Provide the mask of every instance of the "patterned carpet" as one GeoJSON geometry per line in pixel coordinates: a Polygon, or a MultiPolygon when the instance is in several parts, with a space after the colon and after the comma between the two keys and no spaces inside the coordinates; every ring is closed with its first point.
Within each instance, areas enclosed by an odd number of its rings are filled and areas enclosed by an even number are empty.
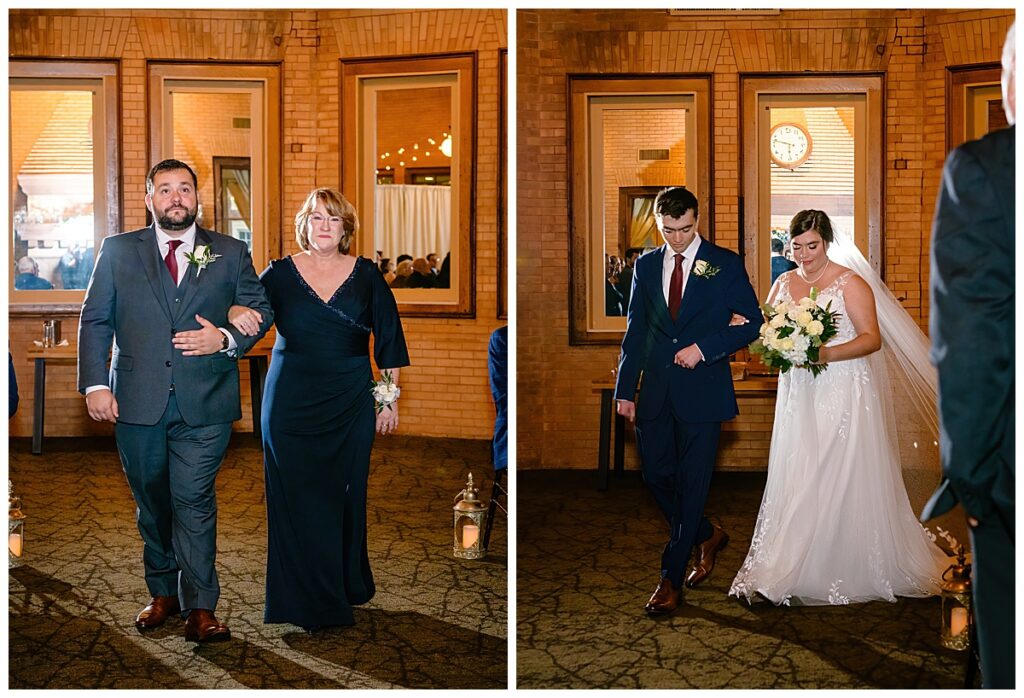
{"type": "Polygon", "coordinates": [[[839,607],[778,607],[765,603],[750,606],[726,595],[746,553],[764,485],[764,474],[719,473],[714,476],[707,511],[720,517],[732,540],[718,558],[714,572],[698,589],[686,591],[686,605],[666,619],[649,619],[641,610],[658,582],[658,565],[667,527],[636,471],[612,480],[608,492],[597,492],[595,472],[568,471],[518,473],[517,620],[517,686],[521,688],[955,688],[962,686],[967,654],[944,649],[939,645],[940,605],[938,598],[902,599],[894,604],[881,602],[839,607]]]}
{"type": "Polygon", "coordinates": [[[216,615],[232,629],[232,641],[204,646],[184,641],[184,622],[174,617],[161,628],[142,635],[134,626],[134,616],[149,599],[142,575],[141,544],[134,521],[134,506],[111,439],[47,439],[43,457],[30,455],[27,439],[11,441],[10,474],[27,516],[25,565],[11,570],[9,581],[9,688],[503,688],[507,686],[507,520],[498,514],[488,557],[481,561],[458,561],[451,555],[452,501],[471,470],[489,499],[491,478],[487,441],[403,437],[378,438],[372,459],[369,489],[369,551],[378,591],[371,603],[356,609],[356,625],[309,635],[296,626],[262,624],[266,532],[262,456],[251,435],[236,435],[218,477],[218,571],[223,594],[216,615]]]}

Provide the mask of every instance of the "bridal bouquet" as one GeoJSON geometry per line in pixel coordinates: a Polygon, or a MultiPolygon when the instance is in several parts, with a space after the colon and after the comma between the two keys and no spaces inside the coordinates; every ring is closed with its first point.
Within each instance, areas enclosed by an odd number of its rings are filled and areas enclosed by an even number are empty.
{"type": "Polygon", "coordinates": [[[781,301],[772,306],[766,304],[762,306],[767,321],[760,328],[760,337],[749,346],[750,353],[760,355],[763,363],[784,373],[794,367],[809,369],[817,377],[828,365],[814,363],[818,360],[820,347],[836,336],[839,313],[831,310],[831,300],[824,308],[817,303],[818,290],[812,287],[810,296],[796,301],[781,301]]]}

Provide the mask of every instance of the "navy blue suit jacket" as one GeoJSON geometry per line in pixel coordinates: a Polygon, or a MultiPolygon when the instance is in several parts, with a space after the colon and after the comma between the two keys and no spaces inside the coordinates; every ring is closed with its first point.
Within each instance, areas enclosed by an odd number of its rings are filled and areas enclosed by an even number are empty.
{"type": "Polygon", "coordinates": [[[489,342],[488,355],[488,366],[491,389],[496,411],[495,427],[492,442],[492,454],[495,470],[506,470],[508,461],[507,450],[508,413],[507,408],[507,381],[508,363],[507,342],[508,326],[503,326],[496,329],[492,334],[489,342]]]}
{"type": "Polygon", "coordinates": [[[637,417],[643,419],[655,418],[669,399],[677,419],[688,422],[719,422],[732,419],[738,412],[727,356],[756,339],[763,316],[741,260],[735,253],[702,239],[695,260],[704,260],[720,270],[713,276],[696,276],[692,270],[686,284],[679,316],[673,323],[664,297],[662,279],[664,245],[641,256],[635,264],[632,289],[615,390],[616,399],[633,400],[642,372],[643,378],[637,403],[637,417]],[[706,359],[691,370],[679,366],[672,360],[678,351],[693,343],[697,344],[706,359]],[[734,312],[749,319],[746,325],[728,326],[734,312]]]}
{"type": "Polygon", "coordinates": [[[924,520],[947,512],[959,501],[969,514],[982,521],[997,510],[1013,532],[1015,481],[1015,212],[1015,127],[1010,127],[963,144],[952,151],[946,160],[933,223],[930,272],[932,358],[938,370],[939,392],[940,448],[944,479],[921,515],[924,520]]]}

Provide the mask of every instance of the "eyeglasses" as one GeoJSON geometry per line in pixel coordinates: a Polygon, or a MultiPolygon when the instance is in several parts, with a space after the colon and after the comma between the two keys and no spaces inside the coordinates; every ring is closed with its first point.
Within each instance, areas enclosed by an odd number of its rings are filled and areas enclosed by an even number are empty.
{"type": "Polygon", "coordinates": [[[331,227],[339,227],[342,223],[342,218],[337,216],[333,216],[326,218],[322,215],[318,213],[314,213],[309,216],[309,222],[315,226],[321,226],[325,220],[328,222],[331,227]]]}

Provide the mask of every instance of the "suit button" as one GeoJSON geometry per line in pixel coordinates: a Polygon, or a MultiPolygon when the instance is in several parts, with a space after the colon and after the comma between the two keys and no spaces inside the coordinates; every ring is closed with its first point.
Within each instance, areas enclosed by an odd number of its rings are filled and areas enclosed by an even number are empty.
{"type": "Polygon", "coordinates": [[[174,301],[176,303],[180,303],[181,301],[181,299],[179,298],[175,298],[174,301]]]}
{"type": "Polygon", "coordinates": [[[166,361],[165,364],[166,367],[170,368],[172,365],[171,361],[166,361]]]}
{"type": "Polygon", "coordinates": [[[674,338],[672,341],[673,344],[677,344],[678,342],[678,340],[674,338]]]}

